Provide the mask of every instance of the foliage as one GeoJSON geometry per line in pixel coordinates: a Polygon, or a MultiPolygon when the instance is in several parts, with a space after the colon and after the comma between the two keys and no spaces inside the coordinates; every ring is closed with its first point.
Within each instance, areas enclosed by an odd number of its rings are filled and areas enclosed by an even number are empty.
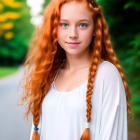
{"type": "Polygon", "coordinates": [[[12,38],[14,35],[15,34],[11,31],[8,30],[13,29],[14,25],[13,22],[10,21],[10,19],[17,19],[21,16],[20,15],[18,12],[8,11],[4,11],[4,5],[6,10],[7,6],[16,8],[20,8],[21,7],[21,3],[19,2],[10,1],[6,0],[1,0],[0,7],[1,7],[0,14],[1,12],[0,17],[0,37],[4,36],[2,37],[5,37],[3,38],[7,40],[12,38]],[[8,21],[9,19],[9,23],[8,21]]]}
{"type": "Polygon", "coordinates": [[[29,41],[31,37],[32,33],[34,29],[34,26],[30,23],[30,19],[31,17],[29,13],[30,8],[26,6],[26,0],[17,0],[14,3],[14,0],[0,0],[0,61],[1,59],[0,64],[2,66],[9,66],[18,65],[22,63],[28,48],[29,41]]]}

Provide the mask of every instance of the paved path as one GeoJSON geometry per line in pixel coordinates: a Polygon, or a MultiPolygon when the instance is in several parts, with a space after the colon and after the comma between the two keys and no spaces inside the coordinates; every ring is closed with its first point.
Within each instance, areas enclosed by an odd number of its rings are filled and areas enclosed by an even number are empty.
{"type": "Polygon", "coordinates": [[[18,110],[17,107],[17,98],[21,95],[17,94],[23,91],[22,90],[20,87],[18,91],[18,88],[19,82],[23,75],[23,67],[20,67],[18,72],[9,76],[5,78],[0,79],[0,140],[29,140],[30,136],[31,126],[31,122],[27,123],[28,122],[23,119],[25,109],[24,106],[20,106],[18,110]]]}

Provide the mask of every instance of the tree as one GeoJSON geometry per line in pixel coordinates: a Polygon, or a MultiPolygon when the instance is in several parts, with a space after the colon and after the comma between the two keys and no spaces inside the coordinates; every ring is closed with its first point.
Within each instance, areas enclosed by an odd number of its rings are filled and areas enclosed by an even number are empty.
{"type": "Polygon", "coordinates": [[[28,49],[29,40],[30,40],[34,27],[30,22],[30,19],[31,17],[29,13],[30,8],[26,5],[26,0],[22,0],[14,2],[14,0],[0,0],[0,7],[1,11],[0,20],[0,58],[0,65],[3,66],[7,66],[18,65],[22,63],[26,53],[28,49]]]}
{"type": "Polygon", "coordinates": [[[1,0],[0,7],[1,12],[0,19],[0,37],[2,37],[7,40],[12,38],[14,35],[15,34],[11,31],[9,30],[13,29],[14,25],[15,24],[11,21],[17,19],[21,16],[20,15],[18,12],[8,11],[5,10],[4,12],[4,9],[8,9],[8,7],[13,8],[19,8],[21,7],[21,3],[19,2],[7,1],[1,0]]]}

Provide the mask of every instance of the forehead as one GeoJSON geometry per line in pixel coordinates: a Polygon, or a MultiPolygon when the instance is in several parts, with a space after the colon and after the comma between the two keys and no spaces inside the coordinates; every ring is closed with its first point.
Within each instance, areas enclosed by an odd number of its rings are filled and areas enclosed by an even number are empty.
{"type": "Polygon", "coordinates": [[[85,7],[83,2],[79,2],[74,1],[70,2],[69,2],[63,5],[60,10],[60,19],[64,19],[72,21],[70,20],[78,20],[82,18],[83,19],[93,20],[92,19],[91,13],[85,8],[85,7]]]}

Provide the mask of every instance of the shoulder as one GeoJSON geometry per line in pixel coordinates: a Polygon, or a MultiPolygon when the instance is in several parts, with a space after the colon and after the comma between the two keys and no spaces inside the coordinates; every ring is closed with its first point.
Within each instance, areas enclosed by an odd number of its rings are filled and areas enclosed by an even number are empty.
{"type": "MultiPolygon", "coordinates": [[[[124,91],[124,87],[122,79],[120,74],[118,70],[115,65],[108,61],[106,61],[102,62],[99,66],[97,71],[96,80],[97,84],[95,85],[102,86],[103,88],[103,90],[106,95],[109,94],[112,94],[112,92],[116,93],[117,91],[119,94],[119,90],[124,91]]],[[[109,96],[111,95],[107,95],[109,96]]],[[[114,94],[113,95],[114,97],[114,94]]]]}
{"type": "Polygon", "coordinates": [[[121,80],[121,77],[119,72],[115,65],[108,61],[105,61],[101,63],[98,68],[97,73],[98,75],[108,81],[112,81],[113,79],[113,81],[117,79],[120,80],[121,80]]]}
{"type": "Polygon", "coordinates": [[[126,103],[125,90],[121,76],[118,70],[115,65],[108,61],[103,61],[98,67],[97,72],[95,76],[94,88],[93,90],[94,96],[93,94],[94,98],[93,100],[96,102],[101,99],[103,101],[99,102],[102,104],[102,109],[105,110],[118,105],[123,107],[126,108],[126,103]],[[99,100],[96,100],[97,99],[99,100]]]}
{"type": "MultiPolygon", "coordinates": [[[[107,109],[113,106],[115,106],[119,105],[125,108],[126,108],[126,103],[125,90],[121,76],[118,70],[115,65],[114,65],[111,63],[107,61],[105,61],[99,65],[98,70],[98,79],[100,79],[100,82],[104,83],[102,85],[103,89],[102,93],[103,101],[102,100],[103,104],[102,105],[104,109],[107,109]]],[[[99,85],[99,82],[98,83],[99,85]]]]}

